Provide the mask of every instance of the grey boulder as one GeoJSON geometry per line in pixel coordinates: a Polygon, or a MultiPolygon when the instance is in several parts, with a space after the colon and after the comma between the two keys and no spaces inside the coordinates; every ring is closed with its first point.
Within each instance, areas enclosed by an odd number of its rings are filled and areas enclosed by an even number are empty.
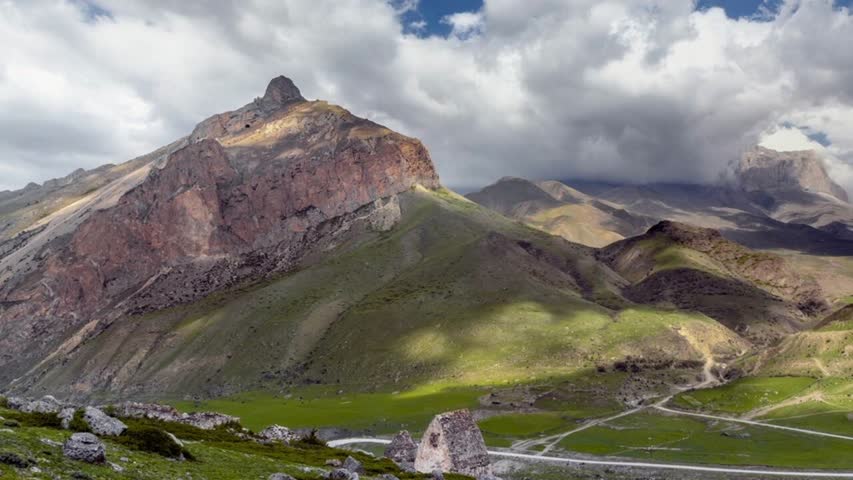
{"type": "Polygon", "coordinates": [[[119,436],[128,428],[125,424],[119,420],[109,416],[97,408],[91,407],[86,407],[84,414],[84,419],[93,433],[104,436],[119,436]]]}
{"type": "Polygon", "coordinates": [[[106,450],[104,444],[94,435],[90,433],[75,433],[67,440],[63,446],[63,452],[64,456],[70,459],[95,464],[103,464],[106,460],[106,450]]]}
{"type": "Polygon", "coordinates": [[[282,473],[274,473],[274,474],[269,475],[268,480],[296,480],[292,476],[282,473]]]}

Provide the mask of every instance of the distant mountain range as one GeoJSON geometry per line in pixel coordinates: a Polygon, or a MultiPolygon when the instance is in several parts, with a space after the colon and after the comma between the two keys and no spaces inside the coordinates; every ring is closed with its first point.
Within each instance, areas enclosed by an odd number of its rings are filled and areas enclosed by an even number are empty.
{"type": "MultiPolygon", "coordinates": [[[[143,157],[0,195],[0,390],[36,395],[46,393],[73,398],[200,398],[298,384],[348,385],[367,390],[435,383],[474,385],[573,376],[594,383],[601,372],[632,370],[628,380],[600,391],[630,403],[690,381],[712,365],[749,370],[743,359],[796,350],[785,343],[839,323],[832,319],[853,284],[851,226],[853,211],[843,191],[829,179],[818,157],[806,152],[781,153],[759,148],[745,154],[734,185],[633,185],[505,179],[465,198],[443,188],[424,145],[323,101],[307,101],[288,78],[274,78],[263,96],[241,108],[205,119],[188,136],[143,157]]],[[[842,372],[844,364],[827,361],[830,372],[842,372]]],[[[800,365],[795,358],[771,368],[800,365]]],[[[750,363],[757,373],[770,363],[750,363]]]]}

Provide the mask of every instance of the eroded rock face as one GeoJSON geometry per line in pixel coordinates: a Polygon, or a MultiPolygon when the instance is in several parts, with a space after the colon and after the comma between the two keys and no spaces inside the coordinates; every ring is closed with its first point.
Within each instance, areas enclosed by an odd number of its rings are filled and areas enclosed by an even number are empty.
{"type": "Polygon", "coordinates": [[[488,478],[493,477],[490,460],[482,435],[471,414],[467,409],[437,415],[432,421],[424,434],[418,450],[415,462],[415,469],[422,473],[430,473],[437,471],[455,473],[472,476],[478,478],[488,478]]]}
{"type": "Polygon", "coordinates": [[[104,444],[94,435],[90,433],[75,433],[67,440],[63,446],[63,453],[66,457],[74,460],[97,464],[103,464],[106,460],[106,450],[104,444]]]}
{"type": "MultiPolygon", "coordinates": [[[[152,169],[145,180],[122,195],[110,208],[93,211],[69,233],[55,238],[34,254],[39,260],[37,270],[10,279],[0,287],[0,383],[13,380],[50,353],[67,352],[124,315],[146,313],[197,300],[224,288],[291,270],[311,246],[320,226],[376,202],[380,214],[370,221],[377,230],[391,229],[399,218],[399,206],[392,197],[417,185],[435,189],[440,184],[427,151],[419,141],[400,135],[325,102],[305,100],[291,81],[283,77],[272,80],[264,96],[239,110],[218,115],[200,123],[186,144],[152,169]]],[[[78,393],[107,387],[97,378],[86,378],[73,390],[78,393]]],[[[120,379],[112,379],[109,388],[116,388],[120,379]]]]}
{"type": "Polygon", "coordinates": [[[815,151],[780,152],[762,147],[756,147],[744,154],[736,172],[737,178],[743,188],[748,191],[803,190],[811,192],[828,194],[846,202],[848,198],[846,191],[832,180],[828,174],[822,160],[815,151]]]}
{"type": "Polygon", "coordinates": [[[86,407],[84,411],[84,419],[91,431],[97,435],[104,436],[118,436],[128,429],[126,425],[118,419],[108,416],[102,411],[93,407],[86,407]]]}
{"type": "Polygon", "coordinates": [[[418,445],[416,444],[408,431],[401,431],[395,436],[385,450],[384,456],[393,461],[404,470],[413,470],[418,450],[418,445]]]}

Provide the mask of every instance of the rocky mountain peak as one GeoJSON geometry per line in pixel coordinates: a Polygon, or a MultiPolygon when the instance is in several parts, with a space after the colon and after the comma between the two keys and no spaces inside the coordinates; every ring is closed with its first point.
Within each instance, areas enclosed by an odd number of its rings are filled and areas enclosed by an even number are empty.
{"type": "Polygon", "coordinates": [[[282,75],[271,80],[261,100],[264,109],[268,110],[272,110],[291,102],[296,101],[306,101],[298,88],[291,79],[282,75]]]}
{"type": "Polygon", "coordinates": [[[782,191],[799,190],[830,195],[845,202],[849,200],[846,191],[832,180],[827,172],[822,159],[818,153],[813,150],[782,152],[758,146],[745,152],[735,172],[736,177],[742,188],[748,191],[782,191]]]}

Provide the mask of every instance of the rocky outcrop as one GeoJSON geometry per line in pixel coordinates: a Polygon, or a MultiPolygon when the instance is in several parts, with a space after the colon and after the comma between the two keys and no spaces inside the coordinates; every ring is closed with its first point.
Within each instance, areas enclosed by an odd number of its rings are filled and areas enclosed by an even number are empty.
{"type": "Polygon", "coordinates": [[[213,412],[203,412],[183,413],[171,406],[148,403],[124,402],[112,406],[119,417],[134,418],[145,418],[168,422],[180,423],[206,430],[211,430],[221,426],[239,423],[241,418],[213,412]]]}
{"type": "Polygon", "coordinates": [[[48,395],[36,400],[28,400],[17,397],[13,397],[8,400],[9,407],[13,409],[19,410],[25,413],[58,413],[65,407],[64,403],[52,396],[48,395]]]}
{"type": "Polygon", "coordinates": [[[212,430],[222,426],[239,423],[240,419],[238,417],[212,412],[197,412],[184,415],[180,422],[203,430],[212,430]]]}
{"type": "MultiPolygon", "coordinates": [[[[0,288],[0,382],[9,382],[52,353],[60,358],[85,339],[98,334],[122,316],[145,313],[197,300],[219,290],[292,270],[316,242],[321,226],[368,206],[378,213],[369,219],[374,229],[382,231],[392,228],[400,218],[395,196],[419,184],[432,189],[440,185],[428,153],[419,141],[398,134],[325,102],[305,100],[290,80],[282,77],[272,80],[264,96],[239,110],[218,115],[200,123],[185,146],[152,164],[147,177],[104,208],[94,209],[27,256],[38,259],[29,270],[10,277],[0,288]]],[[[96,380],[87,379],[85,388],[107,388],[96,380]]]]}
{"type": "Polygon", "coordinates": [[[422,473],[429,473],[436,471],[455,473],[472,476],[476,478],[489,478],[493,477],[490,460],[482,435],[471,414],[467,409],[436,415],[425,432],[417,453],[415,464],[416,470],[422,473]]]}
{"type": "Polygon", "coordinates": [[[283,426],[276,425],[272,425],[259,432],[258,435],[262,442],[269,443],[281,443],[288,444],[299,439],[300,435],[283,426]]]}
{"type": "Polygon", "coordinates": [[[143,418],[157,420],[167,422],[180,422],[185,415],[180,412],[172,406],[149,403],[128,402],[111,405],[118,416],[128,418],[143,418]]]}
{"type": "Polygon", "coordinates": [[[75,433],[67,440],[63,446],[63,452],[64,456],[73,460],[82,461],[87,463],[102,464],[106,462],[106,450],[104,444],[94,435],[90,433],[75,433]]]}
{"type": "Polygon", "coordinates": [[[803,151],[781,152],[758,146],[748,151],[743,156],[735,172],[735,176],[741,187],[748,191],[772,192],[782,190],[803,190],[808,192],[828,194],[847,203],[848,197],[846,191],[832,180],[828,174],[821,158],[815,151],[803,151]]]}
{"type": "Polygon", "coordinates": [[[393,438],[391,442],[386,448],[384,452],[384,456],[390,459],[396,464],[404,470],[409,471],[413,470],[418,450],[418,445],[416,444],[408,431],[401,431],[393,438]]]}
{"type": "Polygon", "coordinates": [[[108,416],[102,411],[93,407],[85,407],[83,419],[87,424],[92,432],[100,436],[118,436],[128,429],[126,425],[118,419],[108,416]]]}

